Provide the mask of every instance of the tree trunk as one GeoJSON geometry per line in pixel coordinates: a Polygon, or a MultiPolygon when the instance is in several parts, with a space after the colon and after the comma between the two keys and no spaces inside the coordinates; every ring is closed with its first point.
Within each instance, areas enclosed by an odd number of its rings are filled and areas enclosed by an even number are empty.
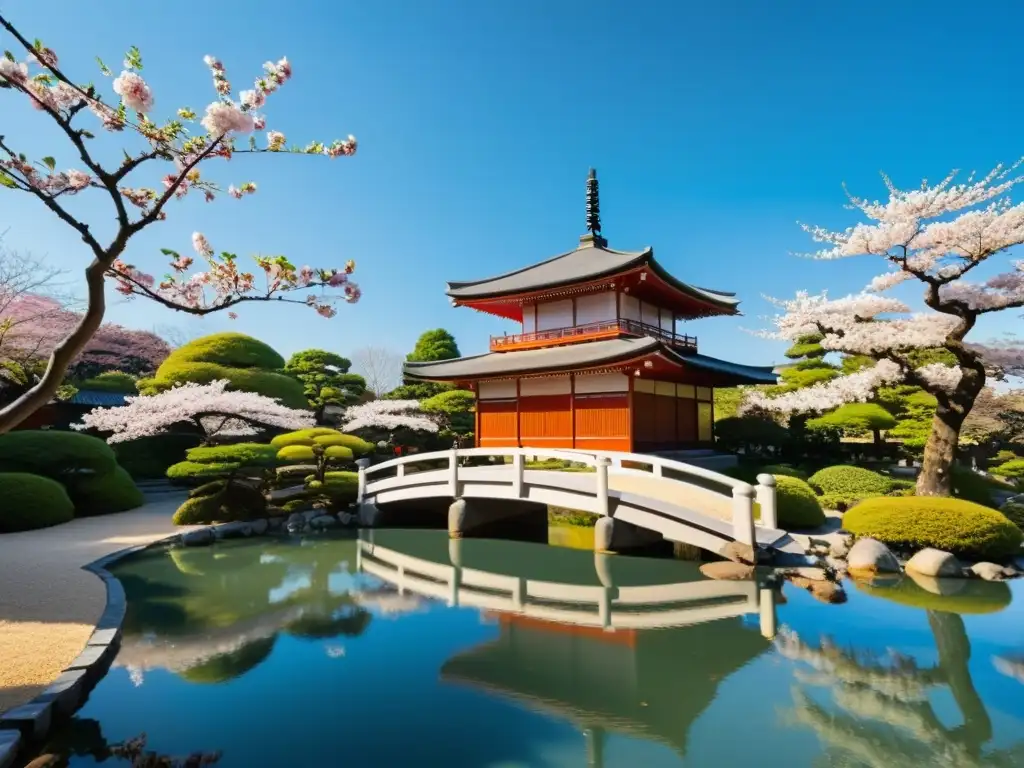
{"type": "Polygon", "coordinates": [[[883,454],[883,443],[880,429],[875,428],[872,429],[874,450],[876,458],[882,458],[883,454]]]}
{"type": "Polygon", "coordinates": [[[80,353],[102,323],[105,313],[104,280],[105,264],[95,259],[85,271],[88,299],[86,312],[77,326],[66,338],[57,345],[50,356],[46,370],[39,382],[13,402],[0,409],[0,434],[8,432],[52,400],[64,379],[68,366],[80,353]]]}
{"type": "Polygon", "coordinates": [[[952,479],[951,472],[958,444],[959,435],[965,416],[962,412],[940,402],[933,419],[931,432],[925,447],[922,468],[917,480],[916,496],[952,496],[952,479]]]}

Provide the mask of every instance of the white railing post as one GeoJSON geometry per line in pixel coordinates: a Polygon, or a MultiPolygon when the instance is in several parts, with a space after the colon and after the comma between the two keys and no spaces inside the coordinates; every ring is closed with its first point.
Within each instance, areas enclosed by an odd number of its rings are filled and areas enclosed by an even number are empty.
{"type": "Polygon", "coordinates": [[[737,542],[755,547],[755,537],[753,513],[754,488],[748,484],[743,484],[732,489],[733,503],[733,536],[737,542]]]}
{"type": "Polygon", "coordinates": [[[663,465],[659,464],[652,461],[652,474],[657,477],[663,477],[663,465]]]}
{"type": "Polygon", "coordinates": [[[364,500],[365,496],[367,480],[366,479],[366,470],[370,465],[371,460],[368,458],[361,458],[356,461],[358,469],[357,503],[362,504],[364,500]]]}
{"type": "Polygon", "coordinates": [[[405,470],[406,466],[403,464],[399,464],[396,468],[396,477],[400,477],[400,478],[405,476],[405,470]]]}
{"type": "Polygon", "coordinates": [[[449,487],[452,498],[458,498],[458,450],[453,448],[450,452],[449,457],[449,487]]]}
{"type": "Polygon", "coordinates": [[[608,490],[608,469],[611,463],[609,458],[602,456],[597,456],[595,460],[596,468],[596,481],[597,511],[599,515],[608,517],[610,508],[608,490]]]}
{"type": "Polygon", "coordinates": [[[777,633],[777,621],[775,591],[769,588],[760,590],[759,599],[759,619],[760,629],[763,636],[768,639],[774,639],[777,633]]]}
{"type": "Polygon", "coordinates": [[[770,528],[777,528],[778,523],[777,514],[776,481],[772,474],[759,474],[757,478],[758,484],[756,488],[756,500],[760,508],[760,521],[763,526],[770,528]]]}
{"type": "Polygon", "coordinates": [[[523,494],[524,472],[524,463],[522,453],[515,453],[512,457],[513,483],[513,493],[516,498],[522,498],[523,494]]]}

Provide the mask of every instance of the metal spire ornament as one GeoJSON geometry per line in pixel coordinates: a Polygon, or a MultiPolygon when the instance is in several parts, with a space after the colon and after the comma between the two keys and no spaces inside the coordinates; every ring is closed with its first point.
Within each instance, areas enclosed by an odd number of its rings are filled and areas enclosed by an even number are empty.
{"type": "Polygon", "coordinates": [[[586,185],[586,227],[588,231],[599,237],[601,232],[599,197],[599,184],[596,175],[596,170],[591,167],[586,185]]]}

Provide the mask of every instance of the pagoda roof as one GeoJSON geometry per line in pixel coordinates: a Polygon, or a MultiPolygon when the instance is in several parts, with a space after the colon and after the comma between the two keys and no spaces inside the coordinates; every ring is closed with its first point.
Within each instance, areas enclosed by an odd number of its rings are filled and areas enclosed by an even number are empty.
{"type": "Polygon", "coordinates": [[[750,366],[734,363],[695,353],[682,353],[663,341],[652,337],[610,339],[540,349],[509,352],[494,352],[436,362],[413,362],[404,364],[404,375],[411,379],[434,381],[453,381],[559,372],[564,370],[598,368],[658,354],[682,365],[729,376],[738,384],[776,384],[777,378],[770,366],[750,366]]]}
{"type": "Polygon", "coordinates": [[[577,248],[539,263],[494,277],[468,282],[448,282],[447,296],[460,302],[473,301],[534,292],[591,281],[640,267],[646,266],[672,287],[699,300],[734,313],[739,302],[735,294],[690,285],[674,278],[654,257],[653,249],[648,247],[640,251],[621,251],[609,248],[601,236],[584,235],[577,248]]]}

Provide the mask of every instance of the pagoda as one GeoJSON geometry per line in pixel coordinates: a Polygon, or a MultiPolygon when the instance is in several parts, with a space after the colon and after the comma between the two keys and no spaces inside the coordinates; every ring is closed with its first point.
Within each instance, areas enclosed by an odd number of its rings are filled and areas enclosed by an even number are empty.
{"type": "Polygon", "coordinates": [[[696,337],[681,332],[683,323],[697,318],[739,314],[736,294],[696,287],[674,277],[655,257],[651,247],[638,251],[613,250],[601,233],[598,180],[591,169],[586,188],[586,232],[575,249],[516,271],[472,282],[449,282],[447,293],[454,304],[511,320],[521,326],[518,333],[490,338],[489,353],[444,361],[405,363],[404,374],[408,380],[451,383],[476,392],[476,444],[481,447],[541,447],[644,452],[710,447],[714,439],[713,389],[717,387],[777,383],[771,367],[755,367],[728,362],[699,353],[696,337]]]}

